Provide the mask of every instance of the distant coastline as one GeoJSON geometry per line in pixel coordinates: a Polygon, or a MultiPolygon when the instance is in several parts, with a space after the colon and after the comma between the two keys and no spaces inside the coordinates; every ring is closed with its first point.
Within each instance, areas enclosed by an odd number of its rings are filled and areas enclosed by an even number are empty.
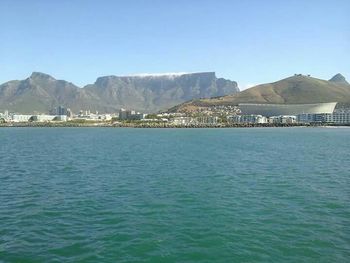
{"type": "Polygon", "coordinates": [[[182,129],[191,128],[217,128],[215,129],[224,128],[271,128],[278,127],[282,128],[301,127],[311,128],[318,127],[350,127],[350,124],[346,125],[346,124],[304,123],[247,123],[217,124],[210,125],[204,124],[179,125],[175,125],[166,123],[120,123],[116,124],[104,122],[105,123],[71,123],[67,122],[53,123],[54,122],[43,123],[31,122],[33,123],[23,122],[17,123],[1,123],[0,128],[24,128],[28,127],[39,128],[84,128],[88,127],[93,128],[105,127],[106,128],[170,128],[182,129]]]}

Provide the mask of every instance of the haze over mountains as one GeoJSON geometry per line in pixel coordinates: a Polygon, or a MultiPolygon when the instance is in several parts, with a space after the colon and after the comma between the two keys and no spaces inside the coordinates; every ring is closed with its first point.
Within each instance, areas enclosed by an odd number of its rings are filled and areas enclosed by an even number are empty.
{"type": "Polygon", "coordinates": [[[231,94],[239,92],[236,82],[221,78],[217,78],[214,72],[186,73],[152,74],[129,76],[111,76],[99,77],[94,84],[80,88],[72,83],[64,80],[57,80],[51,76],[40,72],[33,72],[31,76],[24,80],[13,80],[0,85],[0,111],[7,110],[20,113],[24,113],[47,112],[52,109],[61,105],[71,109],[75,112],[82,110],[87,110],[103,112],[114,112],[122,108],[132,109],[144,112],[154,112],[168,108],[183,102],[198,98],[207,98],[231,94]]]}
{"type": "Polygon", "coordinates": [[[271,103],[290,104],[307,103],[334,102],[340,102],[338,103],[350,105],[350,86],[342,74],[337,74],[328,81],[308,76],[299,74],[271,83],[258,85],[238,93],[210,99],[197,99],[175,106],[168,111],[174,111],[183,112],[196,110],[199,107],[204,107],[216,105],[237,105],[240,103],[271,103]]]}

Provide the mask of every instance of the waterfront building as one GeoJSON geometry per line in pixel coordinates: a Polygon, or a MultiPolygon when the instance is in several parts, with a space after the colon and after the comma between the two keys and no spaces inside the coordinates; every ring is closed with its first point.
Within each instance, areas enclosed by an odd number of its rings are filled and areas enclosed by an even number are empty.
{"type": "Polygon", "coordinates": [[[110,114],[101,114],[103,115],[99,115],[99,119],[101,119],[105,121],[109,121],[112,120],[112,115],[110,114]]]}
{"type": "Polygon", "coordinates": [[[96,110],[96,115],[95,113],[85,114],[89,112],[83,111],[79,111],[81,112],[77,115],[76,115],[68,119],[87,121],[111,121],[113,117],[114,118],[118,116],[119,115],[113,114],[99,114],[96,110]]]}
{"type": "Polygon", "coordinates": [[[289,115],[310,114],[329,113],[333,113],[337,102],[332,102],[330,103],[326,103],[304,104],[266,104],[246,103],[242,103],[238,106],[243,114],[247,115],[251,114],[255,114],[264,116],[269,117],[274,116],[289,115]]]}
{"type": "Polygon", "coordinates": [[[297,122],[297,117],[292,115],[284,115],[280,116],[273,116],[269,118],[269,123],[273,123],[286,124],[292,124],[297,122]]]}
{"type": "Polygon", "coordinates": [[[239,115],[230,115],[226,117],[227,121],[230,123],[240,123],[241,116],[239,115]]]}
{"type": "Polygon", "coordinates": [[[58,115],[52,120],[57,121],[66,122],[67,120],[67,116],[65,115],[58,115]]]}
{"type": "Polygon", "coordinates": [[[9,119],[13,122],[28,122],[31,118],[34,115],[29,115],[17,114],[13,114],[11,118],[9,119]]]}
{"type": "Polygon", "coordinates": [[[147,115],[139,112],[136,112],[132,110],[127,110],[122,108],[119,112],[119,119],[122,120],[141,120],[145,118],[146,116],[147,115]]]}
{"type": "Polygon", "coordinates": [[[67,115],[67,109],[65,107],[61,106],[60,105],[57,109],[57,115],[67,115]]]}
{"type": "Polygon", "coordinates": [[[350,112],[336,112],[332,114],[326,114],[325,118],[326,122],[329,122],[339,124],[350,124],[350,112]]]}
{"type": "Polygon", "coordinates": [[[267,123],[267,118],[264,116],[255,114],[251,114],[249,115],[236,115],[228,116],[227,118],[228,122],[235,123],[249,123],[253,124],[258,123],[267,123]]]}
{"type": "Polygon", "coordinates": [[[147,114],[139,113],[141,112],[137,112],[131,115],[131,117],[132,120],[141,120],[145,118],[147,114]]]}
{"type": "Polygon", "coordinates": [[[40,122],[59,121],[67,121],[67,116],[65,115],[29,115],[17,114],[13,114],[9,120],[13,122],[40,122]]]}
{"type": "Polygon", "coordinates": [[[346,112],[345,111],[341,112],[328,113],[318,114],[299,114],[297,117],[297,121],[301,123],[324,123],[345,124],[350,124],[350,112],[346,112]]]}
{"type": "Polygon", "coordinates": [[[201,116],[196,118],[196,122],[200,124],[217,124],[219,119],[217,116],[201,116]]]}
{"type": "Polygon", "coordinates": [[[30,120],[36,122],[42,122],[53,121],[55,117],[55,115],[33,115],[30,120]]]}
{"type": "Polygon", "coordinates": [[[128,110],[121,108],[119,112],[119,119],[122,120],[126,120],[130,119],[131,115],[131,111],[129,110],[128,110]]]}
{"type": "Polygon", "coordinates": [[[177,125],[187,125],[192,124],[194,123],[194,119],[190,117],[176,117],[172,119],[172,124],[177,125]]]}
{"type": "Polygon", "coordinates": [[[298,114],[297,117],[297,122],[302,123],[309,123],[316,122],[316,114],[312,114],[304,113],[302,114],[298,114]]]}

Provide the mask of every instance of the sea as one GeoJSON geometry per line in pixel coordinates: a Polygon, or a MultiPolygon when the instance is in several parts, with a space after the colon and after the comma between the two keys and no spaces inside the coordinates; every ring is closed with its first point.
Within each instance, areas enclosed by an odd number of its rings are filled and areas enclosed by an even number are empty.
{"type": "Polygon", "coordinates": [[[350,262],[350,128],[244,128],[222,129],[143,129],[121,128],[0,128],[0,262],[226,262],[350,262]]]}

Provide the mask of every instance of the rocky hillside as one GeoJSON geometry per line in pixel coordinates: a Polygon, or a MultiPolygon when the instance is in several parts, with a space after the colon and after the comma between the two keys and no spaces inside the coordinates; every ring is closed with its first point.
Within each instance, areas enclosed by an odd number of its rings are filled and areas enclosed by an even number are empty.
{"type": "Polygon", "coordinates": [[[62,80],[58,80],[44,73],[34,72],[29,78],[19,81],[10,81],[0,85],[0,111],[8,110],[21,113],[47,112],[51,109],[60,105],[70,108],[74,111],[78,111],[82,109],[88,109],[92,111],[111,112],[118,110],[122,107],[145,112],[154,112],[165,109],[186,101],[198,98],[207,98],[235,93],[239,91],[236,82],[216,77],[214,72],[197,73],[145,75],[119,77],[117,76],[109,76],[97,78],[96,83],[80,88],[69,82],[62,80]]]}
{"type": "Polygon", "coordinates": [[[107,107],[116,107],[132,108],[144,111],[154,112],[195,98],[209,98],[215,96],[221,96],[238,92],[237,83],[232,81],[227,80],[216,77],[214,72],[209,72],[205,73],[179,74],[151,75],[127,76],[124,77],[110,76],[98,78],[94,84],[86,86],[84,89],[94,93],[100,100],[104,102],[107,107]]]}

